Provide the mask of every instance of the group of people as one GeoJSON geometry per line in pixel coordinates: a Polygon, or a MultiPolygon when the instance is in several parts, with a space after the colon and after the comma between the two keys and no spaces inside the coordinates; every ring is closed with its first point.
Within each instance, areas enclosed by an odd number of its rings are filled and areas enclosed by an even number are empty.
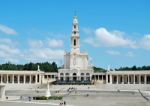
{"type": "Polygon", "coordinates": [[[62,101],[61,103],[60,101],[60,106],[66,106],[66,101],[62,101]]]}
{"type": "Polygon", "coordinates": [[[70,88],[69,87],[67,91],[70,93],[73,91],[77,91],[77,88],[71,87],[70,88]]]}

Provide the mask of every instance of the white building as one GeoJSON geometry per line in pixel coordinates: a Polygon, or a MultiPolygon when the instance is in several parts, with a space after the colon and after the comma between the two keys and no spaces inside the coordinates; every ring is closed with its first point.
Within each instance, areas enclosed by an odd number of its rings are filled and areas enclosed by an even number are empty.
{"type": "Polygon", "coordinates": [[[93,70],[91,66],[89,65],[88,54],[89,53],[84,52],[80,52],[80,36],[79,32],[77,16],[74,16],[73,21],[72,27],[71,40],[71,51],[69,52],[65,52],[64,55],[64,67],[63,69],[59,69],[58,72],[59,72],[58,75],[58,79],[60,80],[60,84],[61,82],[64,83],[73,83],[77,82],[79,83],[81,81],[91,81],[92,76],[93,72],[93,70]]]}

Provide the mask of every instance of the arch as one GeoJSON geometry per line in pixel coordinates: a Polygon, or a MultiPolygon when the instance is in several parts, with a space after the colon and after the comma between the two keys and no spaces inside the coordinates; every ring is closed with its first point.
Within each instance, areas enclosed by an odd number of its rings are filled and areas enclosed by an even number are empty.
{"type": "Polygon", "coordinates": [[[64,73],[60,73],[60,75],[64,75],[64,73]]]}
{"type": "Polygon", "coordinates": [[[74,46],[76,46],[76,39],[74,39],[74,46]]]}
{"type": "Polygon", "coordinates": [[[86,72],[86,76],[89,76],[91,74],[87,73],[86,72]]]}
{"type": "Polygon", "coordinates": [[[69,73],[64,74],[67,75],[69,76],[69,73]]]}
{"type": "Polygon", "coordinates": [[[81,73],[82,76],[84,76],[84,73],[81,73]]]}
{"type": "Polygon", "coordinates": [[[74,73],[72,74],[75,76],[78,74],[74,73]]]}
{"type": "Polygon", "coordinates": [[[75,73],[73,73],[73,81],[77,81],[77,74],[75,73]]]}

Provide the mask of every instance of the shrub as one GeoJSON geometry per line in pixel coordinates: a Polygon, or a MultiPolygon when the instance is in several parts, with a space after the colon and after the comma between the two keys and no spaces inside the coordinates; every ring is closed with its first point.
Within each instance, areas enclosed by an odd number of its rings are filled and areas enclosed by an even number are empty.
{"type": "Polygon", "coordinates": [[[61,96],[52,96],[48,97],[42,96],[36,96],[38,97],[33,97],[34,100],[62,100],[64,98],[61,96]]]}

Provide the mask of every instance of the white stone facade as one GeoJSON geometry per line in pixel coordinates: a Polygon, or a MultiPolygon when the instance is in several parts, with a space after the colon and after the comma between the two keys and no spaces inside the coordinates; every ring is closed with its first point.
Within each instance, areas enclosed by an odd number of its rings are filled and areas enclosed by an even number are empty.
{"type": "Polygon", "coordinates": [[[80,52],[80,38],[78,24],[77,16],[74,16],[73,21],[72,27],[71,42],[71,51],[69,52],[65,52],[64,55],[64,67],[63,69],[59,69],[59,71],[58,80],[65,81],[76,81],[87,80],[91,81],[91,77],[93,73],[93,70],[89,64],[89,60],[88,55],[86,52],[80,52]],[[85,75],[87,74],[86,78],[82,76],[83,74],[85,75]]]}

